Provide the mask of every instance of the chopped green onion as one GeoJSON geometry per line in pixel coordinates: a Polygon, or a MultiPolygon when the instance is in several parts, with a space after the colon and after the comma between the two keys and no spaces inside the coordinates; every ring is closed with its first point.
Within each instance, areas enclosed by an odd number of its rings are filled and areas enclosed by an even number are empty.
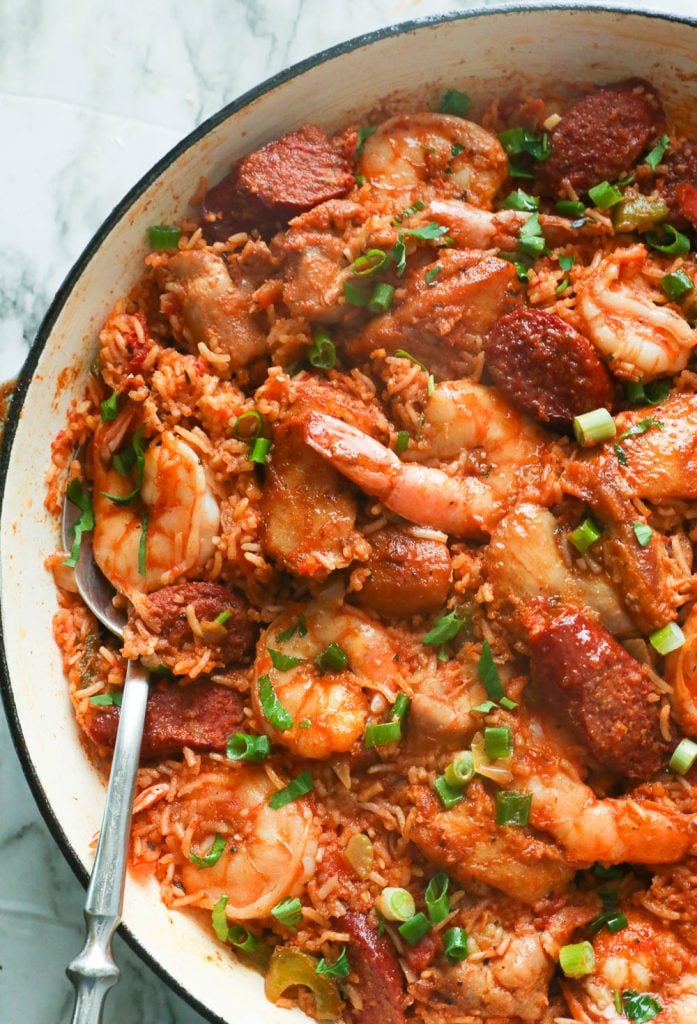
{"type": "Polygon", "coordinates": [[[547,133],[540,135],[535,134],[522,126],[518,126],[498,134],[498,137],[506,153],[515,155],[526,154],[532,156],[535,160],[544,161],[549,157],[551,150],[547,133]]]}
{"type": "Polygon", "coordinates": [[[458,634],[465,624],[464,620],[457,617],[456,610],[437,619],[433,626],[422,639],[422,643],[426,646],[437,647],[447,642],[452,639],[458,634]]]}
{"type": "Polygon", "coordinates": [[[305,729],[311,728],[312,723],[310,718],[306,718],[301,720],[298,724],[298,728],[305,729]]]}
{"type": "Polygon", "coordinates": [[[113,495],[106,492],[100,492],[116,505],[123,506],[129,505],[141,491],[145,462],[145,457],[143,445],[143,427],[140,427],[134,434],[129,444],[113,456],[112,463],[121,476],[127,476],[135,466],[136,472],[136,478],[132,491],[125,496],[113,495]]]}
{"type": "Polygon", "coordinates": [[[414,945],[420,941],[431,929],[431,925],[425,914],[419,912],[399,926],[398,930],[401,935],[409,945],[414,945]]]}
{"type": "Polygon", "coordinates": [[[88,492],[84,490],[80,479],[75,477],[68,484],[66,490],[66,498],[81,511],[81,515],[76,521],[73,528],[73,541],[69,557],[65,559],[63,564],[73,568],[78,562],[83,534],[91,531],[94,527],[94,516],[91,498],[88,492]]]}
{"type": "Polygon", "coordinates": [[[335,366],[336,360],[336,349],[334,343],[326,332],[322,328],[318,328],[314,334],[313,341],[308,351],[308,360],[313,367],[321,369],[331,369],[335,366]]]}
{"type": "Polygon", "coordinates": [[[353,273],[359,276],[368,276],[373,274],[380,270],[385,264],[388,258],[386,253],[382,249],[376,248],[370,250],[356,258],[353,262],[352,267],[353,273]]]}
{"type": "Polygon", "coordinates": [[[521,227],[519,233],[519,250],[533,258],[537,257],[548,251],[544,237],[542,233],[539,217],[539,213],[535,212],[529,217],[521,227]]]}
{"type": "Polygon", "coordinates": [[[568,287],[570,282],[568,278],[564,277],[558,284],[555,288],[555,294],[562,294],[568,287]]]}
{"type": "Polygon", "coordinates": [[[651,149],[645,158],[645,162],[655,171],[657,167],[661,162],[669,145],[669,138],[667,135],[663,135],[657,145],[651,149]]]}
{"type": "Polygon", "coordinates": [[[234,924],[229,928],[227,938],[235,947],[247,953],[253,952],[259,944],[259,939],[244,927],[238,924],[234,924]]]}
{"type": "Polygon", "coordinates": [[[428,917],[432,924],[438,924],[444,920],[450,912],[450,900],[448,895],[449,881],[448,875],[444,872],[438,872],[429,882],[426,888],[424,896],[428,917]]]}
{"type": "Polygon", "coordinates": [[[602,911],[589,923],[590,933],[595,934],[605,927],[613,934],[627,927],[628,923],[626,915],[618,909],[618,890],[606,890],[599,893],[602,904],[602,911]]]}
{"type": "Polygon", "coordinates": [[[464,93],[455,89],[448,89],[441,96],[438,112],[452,114],[463,118],[471,106],[471,99],[464,93]]]}
{"type": "Polygon", "coordinates": [[[672,301],[677,301],[694,289],[694,283],[691,277],[683,270],[678,271],[666,274],[660,280],[660,284],[666,295],[672,301]]]}
{"type": "Polygon", "coordinates": [[[272,444],[271,440],[259,437],[254,440],[250,448],[248,456],[250,462],[262,464],[266,462],[268,454],[272,444]]]}
{"type": "Polygon", "coordinates": [[[245,412],[236,419],[232,427],[232,436],[238,439],[248,440],[252,440],[257,437],[262,433],[264,426],[264,421],[262,416],[256,409],[252,409],[245,412]],[[242,433],[242,426],[246,421],[249,425],[253,422],[252,432],[249,432],[247,426],[242,433]]]}
{"type": "Polygon", "coordinates": [[[646,399],[645,389],[643,383],[636,381],[628,381],[622,383],[623,396],[628,403],[634,405],[642,405],[646,399]]]}
{"type": "Polygon", "coordinates": [[[342,947],[340,954],[333,963],[327,963],[325,959],[321,958],[316,968],[316,973],[329,978],[339,977],[344,978],[349,977],[350,969],[347,957],[346,947],[342,947]]]}
{"type": "Polygon", "coordinates": [[[356,175],[355,178],[355,184],[359,186],[361,186],[365,184],[367,179],[362,175],[356,175]]]}
{"type": "Polygon", "coordinates": [[[482,646],[482,652],[478,664],[478,672],[479,678],[488,696],[492,700],[500,700],[505,694],[498,671],[494,662],[493,656],[489,642],[485,639],[482,646]]]}
{"type": "Polygon", "coordinates": [[[100,406],[101,412],[101,418],[103,422],[109,422],[115,420],[118,414],[118,394],[115,389],[110,396],[106,400],[102,401],[100,406]]]}
{"type": "Polygon", "coordinates": [[[518,702],[515,701],[506,696],[500,698],[499,702],[502,707],[507,710],[515,710],[518,706],[518,702]]]}
{"type": "Polygon", "coordinates": [[[647,232],[644,237],[648,245],[655,250],[663,254],[668,255],[677,256],[686,254],[690,249],[690,241],[688,237],[675,229],[671,224],[665,224],[661,226],[660,231],[654,230],[647,232]]]}
{"type": "Polygon", "coordinates": [[[596,542],[600,537],[602,532],[591,518],[587,517],[581,524],[581,525],[569,533],[569,540],[580,553],[584,554],[592,544],[596,542]]]}
{"type": "Polygon", "coordinates": [[[469,710],[469,714],[476,713],[489,714],[492,710],[498,709],[499,705],[497,702],[491,700],[487,700],[469,710]]]}
{"type": "Polygon", "coordinates": [[[608,209],[622,201],[623,196],[619,189],[607,181],[604,181],[588,190],[588,194],[595,207],[601,210],[608,209]]]}
{"type": "Polygon", "coordinates": [[[557,201],[555,205],[556,210],[563,215],[572,218],[578,218],[583,217],[585,210],[585,205],[583,202],[566,199],[557,201]]]}
{"type": "Polygon", "coordinates": [[[392,226],[398,226],[406,219],[419,212],[425,209],[425,203],[421,200],[416,200],[413,204],[406,208],[391,221],[392,226]]]}
{"type": "Polygon", "coordinates": [[[217,937],[222,942],[226,942],[228,935],[228,923],[226,913],[226,908],[229,897],[223,894],[217,902],[212,910],[211,921],[213,929],[217,937]]]}
{"type": "Polygon", "coordinates": [[[622,993],[622,1006],[624,1015],[634,1024],[647,1024],[662,1011],[663,1007],[653,996],[647,993],[640,994],[633,990],[628,990],[622,993]]]}
{"type": "Polygon", "coordinates": [[[635,535],[640,546],[643,548],[647,547],[650,542],[653,533],[652,529],[648,524],[639,522],[637,521],[632,524],[635,535]]]}
{"type": "Polygon", "coordinates": [[[149,517],[148,513],[143,513],[141,521],[141,533],[138,548],[138,571],[141,576],[145,577],[147,573],[147,536],[149,524],[149,517]]]}
{"type": "Polygon", "coordinates": [[[121,707],[123,696],[122,690],[118,690],[110,693],[97,694],[89,698],[89,702],[95,706],[114,706],[121,707]]]}
{"type": "Polygon", "coordinates": [[[455,158],[465,151],[465,147],[458,143],[454,143],[451,147],[451,157],[455,158]]]}
{"type": "Polygon", "coordinates": [[[397,275],[401,277],[404,273],[406,266],[407,252],[402,233],[400,234],[396,243],[390,253],[390,258],[395,262],[397,275]]]}
{"type": "Polygon", "coordinates": [[[655,417],[648,417],[626,430],[619,435],[619,440],[641,435],[653,428],[664,429],[664,423],[655,417]]]}
{"type": "Polygon", "coordinates": [[[615,436],[616,432],[616,426],[611,414],[606,408],[599,408],[573,418],[573,428],[576,439],[581,446],[588,446],[615,436]]]}
{"type": "Polygon", "coordinates": [[[618,461],[620,465],[624,466],[628,465],[628,461],[626,455],[623,448],[618,443],[614,443],[612,447],[617,457],[618,461]]]}
{"type": "Polygon", "coordinates": [[[305,621],[304,616],[300,615],[298,619],[294,624],[283,631],[276,636],[276,641],[280,643],[286,642],[292,638],[296,633],[301,639],[307,635],[307,627],[305,621]]]}
{"type": "Polygon", "coordinates": [[[364,740],[364,746],[367,748],[373,748],[401,740],[401,723],[397,721],[383,723],[371,723],[366,726],[364,740]]]}
{"type": "Polygon", "coordinates": [[[404,693],[399,693],[391,709],[390,716],[390,721],[396,721],[403,723],[409,709],[412,700],[404,693]]]}
{"type": "Polygon", "coordinates": [[[628,926],[628,920],[626,916],[623,912],[618,912],[614,914],[607,916],[604,923],[610,933],[614,934],[628,926]]]}
{"type": "Polygon", "coordinates": [[[685,776],[697,759],[697,743],[687,738],[683,738],[678,745],[672,755],[669,762],[669,768],[679,774],[685,776]]]}
{"type": "Polygon", "coordinates": [[[458,804],[464,799],[462,787],[458,786],[457,788],[450,785],[447,780],[445,775],[441,775],[436,778],[433,785],[440,798],[445,809],[450,809],[458,804]]]}
{"type": "Polygon", "coordinates": [[[428,269],[425,273],[425,279],[427,286],[432,286],[435,282],[436,279],[442,268],[440,264],[435,264],[434,266],[428,269]]]}
{"type": "Polygon", "coordinates": [[[336,643],[332,641],[315,659],[315,663],[323,672],[336,671],[341,671],[347,667],[349,659],[347,653],[336,643]]]}
{"type": "Polygon", "coordinates": [[[218,833],[216,833],[214,841],[208,853],[201,858],[189,850],[189,860],[201,870],[215,865],[225,849],[226,841],[225,837],[218,833]]]}
{"type": "Polygon", "coordinates": [[[288,656],[279,651],[266,647],[274,668],[280,671],[285,672],[305,662],[305,659],[292,656],[288,656]]]}
{"type": "Polygon", "coordinates": [[[575,262],[575,258],[573,255],[567,256],[561,255],[563,256],[559,256],[558,260],[560,267],[564,271],[569,271],[573,267],[575,262]]]}
{"type": "Polygon", "coordinates": [[[447,234],[448,229],[434,221],[430,221],[425,226],[415,228],[407,229],[400,233],[400,236],[411,237],[420,240],[435,240],[441,238],[447,234]]]}
{"type": "Polygon", "coordinates": [[[223,625],[231,618],[233,613],[231,609],[224,609],[214,620],[214,622],[219,625],[223,625]]]}
{"type": "Polygon", "coordinates": [[[309,771],[303,771],[293,780],[289,784],[273,794],[268,799],[268,805],[273,809],[278,809],[311,792],[314,786],[312,776],[309,771]]]}
{"type": "Polygon", "coordinates": [[[674,622],[669,622],[664,626],[653,632],[649,637],[649,641],[656,651],[662,655],[666,655],[680,648],[685,642],[685,637],[683,632],[679,626],[674,622]]]}
{"type": "Polygon", "coordinates": [[[359,286],[354,284],[350,281],[344,281],[343,288],[344,296],[347,303],[359,307],[367,307],[370,300],[370,296],[363,282],[359,286]]]}
{"type": "Polygon", "coordinates": [[[484,748],[487,756],[492,760],[510,757],[513,751],[513,737],[511,729],[505,725],[504,727],[486,727],[484,731],[484,748]]]}
{"type": "Polygon", "coordinates": [[[501,209],[508,209],[527,212],[535,212],[539,207],[539,197],[530,195],[519,188],[507,196],[501,205],[501,209]]]}
{"type": "Polygon", "coordinates": [[[377,131],[378,126],[374,125],[368,125],[359,129],[357,135],[357,139],[356,156],[360,155],[363,149],[364,142],[377,131]]]}
{"type": "Polygon", "coordinates": [[[592,973],[595,968],[595,956],[592,944],[587,940],[579,943],[564,945],[559,952],[559,963],[565,976],[572,978],[579,978],[592,973]]]}
{"type": "Polygon", "coordinates": [[[369,310],[376,314],[384,313],[390,308],[395,290],[394,286],[386,283],[377,283],[374,289],[368,305],[369,310]]]}
{"type": "Polygon", "coordinates": [[[161,224],[148,227],[148,238],[151,249],[156,250],[167,250],[176,249],[181,235],[181,229],[175,226],[161,224]]]}
{"type": "Polygon", "coordinates": [[[260,762],[270,755],[270,739],[265,735],[257,735],[238,732],[229,737],[226,747],[226,756],[233,761],[239,761],[260,762]]]}
{"type": "Polygon", "coordinates": [[[259,678],[258,683],[260,702],[264,716],[269,723],[279,731],[286,731],[293,727],[293,720],[291,715],[282,705],[276,695],[272,684],[269,675],[265,674],[259,678]]]}
{"type": "Polygon", "coordinates": [[[398,887],[387,887],[380,894],[376,902],[376,906],[386,920],[403,922],[408,920],[415,914],[415,903],[412,894],[404,888],[398,887]]]}
{"type": "Polygon", "coordinates": [[[528,824],[532,799],[533,795],[511,791],[498,791],[495,796],[496,812],[496,824],[504,826],[524,826],[528,824]]]}
{"type": "Polygon", "coordinates": [[[423,370],[428,373],[428,369],[426,365],[415,357],[411,355],[408,351],[402,348],[397,348],[393,354],[397,357],[406,359],[419,366],[423,370]]]}
{"type": "Polygon", "coordinates": [[[447,960],[452,963],[459,963],[465,960],[469,955],[468,940],[467,932],[462,927],[453,927],[446,930],[443,936],[443,943],[444,953],[447,960]]]}
{"type": "Polygon", "coordinates": [[[409,444],[410,438],[409,432],[405,430],[398,431],[395,447],[395,450],[399,453],[405,452],[409,444]]]}
{"type": "Polygon", "coordinates": [[[651,405],[658,405],[662,403],[669,394],[671,386],[670,380],[657,380],[646,384],[644,387],[646,401],[651,405]]]}
{"type": "Polygon", "coordinates": [[[274,918],[281,923],[294,931],[302,919],[302,907],[300,899],[296,898],[285,898],[272,908],[271,913],[274,918]]]}
{"type": "Polygon", "coordinates": [[[534,179],[534,174],[524,168],[509,156],[507,161],[508,165],[508,173],[509,177],[514,178],[534,179]]]}

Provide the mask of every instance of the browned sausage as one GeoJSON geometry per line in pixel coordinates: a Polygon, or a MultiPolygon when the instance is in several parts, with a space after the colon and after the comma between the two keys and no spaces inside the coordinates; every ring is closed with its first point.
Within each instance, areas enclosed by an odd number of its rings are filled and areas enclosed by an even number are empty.
{"type": "Polygon", "coordinates": [[[443,606],[447,597],[451,576],[451,563],[447,545],[441,541],[418,538],[405,529],[389,526],[370,536],[373,553],[364,565],[370,574],[354,597],[358,604],[388,618],[399,618],[432,612],[443,606]]]}
{"type": "Polygon", "coordinates": [[[207,241],[223,241],[236,231],[258,228],[263,232],[272,233],[293,217],[323,202],[345,195],[355,183],[352,168],[356,137],[355,131],[331,141],[317,125],[306,125],[244,157],[223,180],[207,192],[202,203],[202,228],[207,241]]]}
{"type": "Polygon", "coordinates": [[[644,781],[663,768],[670,745],[662,736],[659,726],[659,704],[653,682],[646,668],[633,659],[617,641],[599,624],[573,608],[556,606],[541,600],[527,616],[531,654],[531,679],[555,712],[567,722],[599,763],[631,781],[644,781]]]}
{"type": "Polygon", "coordinates": [[[363,1005],[360,1011],[354,1011],[354,1018],[357,1024],[405,1024],[403,977],[394,948],[386,936],[380,936],[368,924],[364,914],[349,912],[337,922],[337,927],[349,933],[351,939],[348,949],[348,957],[351,968],[359,977],[359,984],[363,1005]]]}
{"type": "Polygon", "coordinates": [[[615,181],[632,168],[657,134],[664,118],[659,98],[653,87],[643,79],[634,78],[599,89],[583,97],[569,108],[551,134],[551,154],[547,160],[536,165],[536,187],[543,195],[558,195],[562,181],[567,180],[576,191],[583,192],[603,181],[615,181]]]}
{"type": "MultiPolygon", "coordinates": [[[[148,595],[141,616],[150,632],[158,636],[157,657],[170,668],[179,659],[185,646],[194,645],[211,648],[213,661],[226,666],[246,664],[252,659],[259,628],[249,617],[249,604],[239,593],[219,584],[207,582],[189,582],[165,587],[148,595]],[[232,612],[220,629],[204,631],[203,638],[195,638],[185,610],[191,604],[199,624],[211,624],[218,616],[227,611],[232,612]]],[[[133,625],[137,613],[131,610],[129,627],[133,625]]]]}
{"type": "Polygon", "coordinates": [[[693,229],[697,230],[697,185],[689,182],[682,182],[676,186],[675,193],[679,211],[683,218],[691,225],[693,229]]]}
{"type": "Polygon", "coordinates": [[[679,144],[670,147],[661,161],[666,171],[657,183],[659,193],[669,206],[671,213],[671,219],[680,224],[687,220],[696,228],[696,222],[685,209],[684,202],[687,198],[687,209],[695,209],[690,207],[689,198],[693,191],[697,191],[697,143],[687,140],[681,140],[679,144]]]}
{"type": "Polygon", "coordinates": [[[486,362],[493,381],[506,398],[522,411],[534,416],[558,430],[568,429],[576,415],[601,407],[613,407],[614,389],[611,377],[592,343],[557,315],[544,310],[522,307],[499,318],[490,330],[484,345],[486,362]]]}
{"type": "MultiPolygon", "coordinates": [[[[204,682],[183,686],[172,683],[154,683],[149,694],[141,753],[141,760],[179,755],[185,746],[198,750],[224,751],[229,736],[240,728],[244,721],[244,701],[240,694],[226,687],[204,682]]],[[[119,709],[114,707],[91,711],[86,723],[86,732],[97,745],[113,750],[119,721],[119,709]]]]}

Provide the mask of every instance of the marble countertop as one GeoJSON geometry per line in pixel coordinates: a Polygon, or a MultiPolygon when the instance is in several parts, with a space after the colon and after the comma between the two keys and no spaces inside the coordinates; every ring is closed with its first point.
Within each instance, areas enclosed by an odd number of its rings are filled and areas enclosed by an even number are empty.
{"type": "MultiPolygon", "coordinates": [[[[3,180],[3,245],[0,251],[0,380],[17,374],[52,295],[93,233],[124,193],[166,151],[207,116],[260,81],[319,50],[366,31],[416,17],[488,4],[486,0],[337,0],[203,0],[163,0],[158,4],[81,0],[10,0],[0,6],[0,164],[3,180]]],[[[63,969],[82,945],[82,890],[43,823],[20,769],[3,714],[0,710],[0,1015],[4,1024],[68,1024],[72,997],[63,969]]],[[[117,937],[114,954],[124,974],[107,1002],[105,1021],[200,1024],[202,1018],[174,995],[117,937]]],[[[626,5],[694,15],[694,0],[634,0],[626,5]]]]}

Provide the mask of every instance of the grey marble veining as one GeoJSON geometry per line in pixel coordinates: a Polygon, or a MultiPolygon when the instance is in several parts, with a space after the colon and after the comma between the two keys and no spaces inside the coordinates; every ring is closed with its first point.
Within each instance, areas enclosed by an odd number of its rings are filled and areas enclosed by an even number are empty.
{"type": "MultiPolygon", "coordinates": [[[[356,35],[403,20],[475,6],[468,0],[233,0],[165,0],[159,3],[115,0],[0,0],[0,173],[2,180],[2,244],[0,248],[0,380],[17,373],[53,294],[94,231],[130,186],[165,152],[200,121],[256,83],[310,54],[356,35]]],[[[0,712],[0,1024],[68,1024],[72,997],[63,969],[82,944],[82,891],[41,819],[19,766],[4,718],[0,712]]],[[[124,977],[107,1001],[106,1023],[196,1024],[202,1019],[167,989],[120,939],[114,951],[124,977]]],[[[695,0],[633,0],[629,5],[692,14],[695,0]]]]}

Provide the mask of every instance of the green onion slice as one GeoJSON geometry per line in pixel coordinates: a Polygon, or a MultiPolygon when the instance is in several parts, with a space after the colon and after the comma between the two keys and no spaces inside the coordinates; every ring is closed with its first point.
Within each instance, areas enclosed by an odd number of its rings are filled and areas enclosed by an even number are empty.
{"type": "Polygon", "coordinates": [[[69,557],[65,559],[63,564],[73,568],[78,562],[83,534],[91,531],[94,527],[94,516],[91,498],[88,492],[84,490],[79,478],[75,477],[68,483],[65,497],[81,511],[81,515],[76,521],[73,528],[73,541],[69,557]]]}
{"type": "Polygon", "coordinates": [[[425,209],[425,203],[421,200],[416,200],[413,204],[406,208],[391,221],[392,226],[399,226],[404,220],[425,209]]]}
{"type": "Polygon", "coordinates": [[[581,446],[589,446],[601,441],[614,437],[616,433],[616,426],[611,414],[606,408],[599,408],[574,418],[573,423],[574,435],[581,446]]]}
{"type": "Polygon", "coordinates": [[[352,272],[358,276],[369,276],[379,271],[385,264],[388,258],[386,253],[382,249],[376,248],[370,250],[356,258],[353,262],[352,267],[352,272]]]}
{"type": "Polygon", "coordinates": [[[390,716],[390,720],[393,721],[403,722],[408,712],[412,700],[404,693],[399,693],[391,709],[390,716]]]}
{"type": "Polygon", "coordinates": [[[226,913],[226,908],[229,897],[223,894],[217,902],[212,910],[211,921],[213,929],[217,937],[221,942],[225,942],[228,937],[228,923],[226,913]]]}
{"type": "Polygon", "coordinates": [[[321,327],[315,331],[312,344],[308,350],[308,360],[313,367],[320,369],[331,369],[335,366],[336,360],[336,351],[334,343],[329,336],[321,327]]]}
{"type": "Polygon", "coordinates": [[[366,727],[364,739],[364,746],[367,748],[373,748],[401,740],[401,724],[398,720],[384,723],[369,723],[366,727]]]}
{"type": "Polygon", "coordinates": [[[690,276],[683,270],[679,270],[665,275],[660,279],[660,284],[667,297],[672,301],[678,301],[694,289],[694,282],[690,276]]]}
{"type": "Polygon", "coordinates": [[[385,313],[391,306],[395,290],[394,286],[386,283],[377,283],[369,300],[368,307],[371,312],[376,314],[385,313]]]}
{"type": "Polygon", "coordinates": [[[148,239],[151,249],[156,250],[169,250],[176,249],[181,235],[181,230],[177,226],[160,224],[148,227],[148,239]]]}
{"type": "Polygon", "coordinates": [[[626,430],[619,435],[619,440],[623,440],[630,437],[641,435],[653,428],[660,429],[664,429],[664,423],[655,417],[648,417],[626,430]]]}
{"type": "Polygon", "coordinates": [[[657,145],[651,149],[645,158],[645,161],[654,171],[661,162],[668,148],[670,141],[668,135],[663,135],[657,145]]]}
{"type": "Polygon", "coordinates": [[[238,439],[247,440],[251,441],[261,435],[264,427],[264,419],[257,409],[251,409],[240,415],[235,421],[232,427],[232,436],[238,439]]]}
{"type": "Polygon", "coordinates": [[[634,1024],[647,1024],[662,1011],[663,1007],[651,994],[645,993],[640,994],[633,990],[627,990],[622,993],[622,1013],[634,1024]]]}
{"type": "Polygon", "coordinates": [[[585,204],[580,201],[566,200],[558,200],[555,205],[556,210],[563,215],[572,218],[582,218],[585,212],[585,204]]]}
{"type": "Polygon", "coordinates": [[[405,922],[415,915],[415,903],[412,894],[404,888],[398,887],[387,887],[381,893],[376,902],[376,907],[386,920],[405,922]]]}
{"type": "Polygon", "coordinates": [[[444,113],[452,114],[463,118],[471,106],[471,99],[464,93],[455,89],[448,89],[442,94],[439,105],[439,112],[444,113]]]}
{"type": "Polygon", "coordinates": [[[368,125],[359,129],[357,135],[357,141],[356,156],[361,154],[365,141],[377,131],[378,126],[374,125],[368,125]]]}
{"type": "Polygon", "coordinates": [[[248,456],[250,462],[262,464],[266,462],[268,454],[272,444],[271,440],[259,437],[254,440],[250,448],[248,456]]]}
{"type": "Polygon", "coordinates": [[[260,702],[264,716],[269,723],[279,731],[286,731],[293,727],[293,720],[291,715],[283,706],[278,699],[268,674],[260,676],[258,682],[260,702]]]}
{"type": "Polygon", "coordinates": [[[233,761],[239,761],[260,762],[269,756],[271,747],[269,739],[266,735],[257,735],[238,732],[229,737],[226,747],[226,756],[233,761]]]}
{"type": "Polygon", "coordinates": [[[191,862],[197,866],[200,870],[214,866],[217,862],[225,849],[226,841],[225,837],[218,833],[216,833],[214,841],[208,853],[202,857],[199,857],[190,850],[188,855],[191,862]]]}
{"type": "Polygon", "coordinates": [[[647,547],[650,542],[653,533],[652,529],[648,524],[636,521],[632,524],[635,535],[640,546],[643,548],[647,547]]]}
{"type": "Polygon", "coordinates": [[[233,924],[228,931],[228,939],[232,945],[246,953],[251,953],[259,946],[259,939],[244,927],[238,924],[233,924]]]}
{"type": "MultiPolygon", "coordinates": [[[[526,154],[539,161],[544,161],[550,156],[551,149],[547,132],[540,135],[535,134],[522,126],[518,126],[498,134],[500,142],[507,154],[517,155],[526,154]]],[[[524,176],[533,177],[529,173],[524,176]]]]}
{"type": "Polygon", "coordinates": [[[432,286],[435,282],[437,277],[442,269],[441,264],[436,264],[425,271],[425,279],[427,286],[432,286]]]}
{"type": "Polygon", "coordinates": [[[420,367],[423,371],[427,373],[429,372],[427,366],[421,361],[412,355],[406,350],[402,348],[397,348],[394,353],[394,356],[405,359],[420,367]]]}
{"type": "Polygon", "coordinates": [[[573,255],[567,256],[561,255],[563,256],[559,256],[558,260],[560,268],[564,271],[569,271],[573,267],[575,262],[575,258],[573,255]]]}
{"type": "Polygon", "coordinates": [[[305,663],[305,659],[286,655],[281,652],[271,648],[267,647],[267,650],[272,662],[274,668],[283,672],[288,671],[298,665],[305,663]]]}
{"type": "Polygon", "coordinates": [[[350,281],[344,281],[343,288],[344,297],[347,303],[359,307],[367,307],[370,301],[370,293],[366,288],[366,284],[362,282],[358,286],[350,281]]]}
{"type": "Polygon", "coordinates": [[[679,774],[685,776],[697,759],[697,743],[687,738],[683,738],[674,751],[669,762],[669,768],[679,774]]]}
{"type": "Polygon", "coordinates": [[[439,796],[444,808],[448,810],[460,803],[464,799],[462,787],[453,787],[448,782],[444,774],[436,778],[434,782],[434,787],[439,796]]]}
{"type": "Polygon", "coordinates": [[[302,906],[299,898],[286,898],[273,907],[271,911],[272,916],[280,923],[295,931],[297,925],[302,919],[302,906]]]}
{"type": "Polygon", "coordinates": [[[295,623],[277,635],[276,638],[277,642],[281,643],[286,642],[292,638],[297,633],[298,637],[302,638],[306,636],[308,631],[304,616],[301,614],[295,623]]]}
{"type": "Polygon", "coordinates": [[[589,516],[581,524],[581,525],[569,533],[569,540],[581,554],[585,553],[590,547],[594,543],[601,537],[602,533],[600,529],[589,516]]]}
{"type": "Polygon", "coordinates": [[[399,453],[403,452],[407,449],[410,439],[409,431],[403,430],[398,432],[395,446],[395,450],[399,453]]]}
{"type": "Polygon", "coordinates": [[[592,973],[595,968],[595,956],[592,944],[587,940],[579,943],[562,946],[559,953],[559,963],[565,976],[571,978],[579,978],[592,973]]]}
{"type": "Polygon", "coordinates": [[[223,625],[231,618],[233,613],[231,609],[224,609],[214,620],[214,622],[219,625],[223,625]]]}
{"type": "Polygon", "coordinates": [[[127,476],[135,466],[136,472],[136,478],[132,491],[125,496],[113,495],[106,492],[101,492],[103,496],[108,498],[113,503],[120,506],[127,506],[135,499],[140,492],[144,473],[145,457],[143,442],[143,427],[140,427],[134,434],[129,444],[113,456],[112,463],[121,476],[127,476]]]}
{"type": "Polygon", "coordinates": [[[420,941],[431,929],[431,924],[425,914],[419,912],[399,926],[398,929],[401,935],[409,945],[414,945],[420,941]]]}
{"type": "Polygon", "coordinates": [[[424,896],[428,917],[432,924],[438,924],[446,918],[450,911],[450,899],[448,894],[449,880],[448,875],[444,872],[438,872],[429,882],[426,888],[424,896]]]}
{"type": "Polygon", "coordinates": [[[644,237],[648,245],[653,249],[663,254],[675,256],[683,255],[690,251],[690,241],[688,237],[677,230],[670,224],[663,224],[660,229],[647,232],[644,237]]]}
{"type": "Polygon", "coordinates": [[[338,977],[345,978],[349,976],[350,969],[347,957],[346,947],[343,947],[339,955],[335,961],[331,963],[327,963],[325,959],[321,958],[316,968],[316,973],[329,978],[334,978],[338,977]]]}
{"type": "Polygon", "coordinates": [[[147,573],[147,537],[149,525],[149,517],[148,513],[143,513],[141,521],[141,531],[138,548],[138,571],[141,576],[145,577],[147,573]]]}
{"type": "Polygon", "coordinates": [[[119,690],[108,693],[98,694],[89,698],[89,702],[95,706],[114,706],[121,707],[123,696],[123,691],[119,690]]]}
{"type": "Polygon", "coordinates": [[[468,940],[467,932],[462,927],[454,927],[446,930],[443,936],[443,943],[444,953],[447,960],[452,963],[459,963],[465,960],[469,955],[468,940]]]}
{"type": "Polygon", "coordinates": [[[535,212],[539,207],[539,197],[530,195],[519,188],[507,196],[501,205],[501,209],[509,209],[526,212],[535,212]]]}
{"type": "Polygon", "coordinates": [[[269,797],[267,802],[272,809],[278,809],[311,792],[314,786],[312,776],[309,771],[303,771],[293,780],[286,786],[269,797]]]}
{"type": "Polygon", "coordinates": [[[511,791],[498,791],[495,796],[496,812],[496,824],[503,826],[526,826],[528,823],[532,799],[533,795],[511,791]]]}
{"type": "Polygon", "coordinates": [[[488,696],[492,700],[497,701],[504,697],[505,693],[498,671],[494,662],[493,656],[489,642],[485,639],[482,645],[482,652],[478,664],[478,672],[479,678],[488,696]]]}
{"type": "Polygon", "coordinates": [[[100,406],[101,414],[101,418],[103,422],[110,422],[116,419],[118,412],[118,393],[115,389],[110,396],[106,400],[102,401],[100,406]]]}
{"type": "Polygon", "coordinates": [[[465,620],[457,617],[456,610],[437,619],[435,623],[423,638],[422,642],[425,646],[438,647],[452,639],[458,634],[465,624],[465,620]]]}
{"type": "Polygon", "coordinates": [[[685,637],[683,632],[676,622],[669,622],[664,626],[653,632],[649,637],[649,641],[656,651],[662,655],[666,655],[680,648],[685,642],[685,637]]]}
{"type": "Polygon", "coordinates": [[[588,194],[595,207],[601,210],[608,209],[622,201],[623,196],[619,189],[607,181],[604,181],[588,190],[588,194]]]}
{"type": "Polygon", "coordinates": [[[349,660],[348,654],[335,642],[331,642],[315,659],[315,663],[323,672],[338,671],[344,670],[347,667],[349,660]]]}
{"type": "Polygon", "coordinates": [[[513,750],[513,737],[511,729],[506,726],[502,727],[486,727],[484,731],[484,748],[487,756],[492,760],[511,757],[513,750]]]}

